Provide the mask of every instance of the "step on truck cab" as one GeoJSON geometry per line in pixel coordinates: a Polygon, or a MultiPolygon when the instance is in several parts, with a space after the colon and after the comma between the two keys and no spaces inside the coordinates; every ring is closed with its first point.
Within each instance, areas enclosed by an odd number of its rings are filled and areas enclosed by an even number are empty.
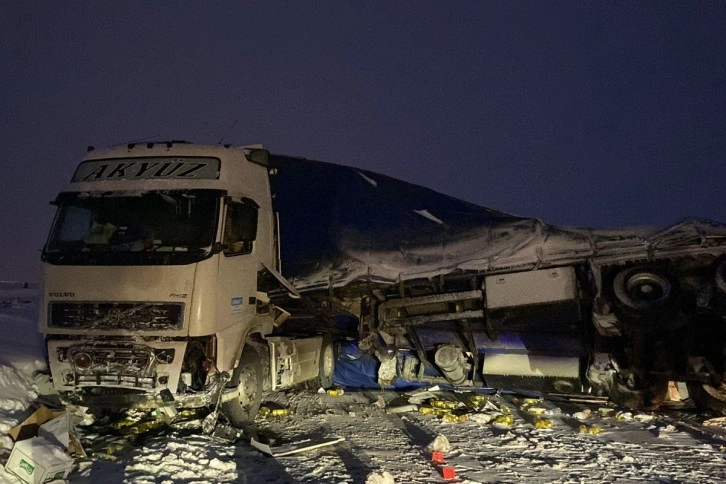
{"type": "Polygon", "coordinates": [[[313,324],[292,336],[284,333],[285,312],[271,303],[266,292],[269,286],[293,299],[298,294],[280,275],[276,231],[266,161],[268,153],[260,147],[205,146],[176,142],[130,144],[99,151],[91,148],[72,176],[71,182],[56,198],[57,213],[42,255],[42,299],[39,329],[46,337],[48,358],[53,384],[64,400],[98,408],[201,407],[219,402],[234,424],[243,424],[255,416],[263,392],[318,378],[323,385],[331,385],[335,358],[331,338],[317,331],[313,324]]]}

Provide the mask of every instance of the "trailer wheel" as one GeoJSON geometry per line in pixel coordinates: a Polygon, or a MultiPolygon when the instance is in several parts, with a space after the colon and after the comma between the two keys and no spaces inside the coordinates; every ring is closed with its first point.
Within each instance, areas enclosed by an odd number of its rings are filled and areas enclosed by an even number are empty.
{"type": "Polygon", "coordinates": [[[726,385],[722,384],[718,387],[695,381],[689,381],[687,384],[689,395],[699,409],[705,409],[713,411],[720,415],[726,415],[726,385]]]}
{"type": "Polygon", "coordinates": [[[616,305],[627,318],[646,319],[650,317],[667,315],[675,309],[678,292],[677,282],[673,276],[658,267],[640,266],[620,271],[616,276],[613,283],[613,287],[616,305]]]}
{"type": "Polygon", "coordinates": [[[238,367],[234,370],[232,382],[237,382],[239,390],[239,396],[222,404],[222,411],[232,424],[236,427],[242,427],[252,422],[258,413],[261,403],[263,387],[263,373],[259,353],[247,345],[243,350],[238,367]]]}
{"type": "Polygon", "coordinates": [[[334,377],[335,367],[337,356],[334,343],[329,335],[325,335],[322,342],[319,365],[319,376],[318,378],[320,387],[326,389],[332,386],[334,377]]]}
{"type": "Polygon", "coordinates": [[[627,386],[619,377],[615,377],[610,390],[609,395],[610,400],[614,403],[621,406],[637,410],[655,410],[665,400],[668,389],[668,380],[657,380],[649,383],[641,388],[632,389],[627,386]]]}

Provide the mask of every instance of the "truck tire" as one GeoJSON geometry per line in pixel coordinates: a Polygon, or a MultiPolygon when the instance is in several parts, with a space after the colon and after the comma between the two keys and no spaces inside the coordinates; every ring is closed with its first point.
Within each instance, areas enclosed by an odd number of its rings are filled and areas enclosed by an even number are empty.
{"type": "Polygon", "coordinates": [[[699,409],[706,409],[714,412],[721,416],[726,415],[726,385],[722,384],[718,387],[696,381],[688,381],[687,386],[690,397],[699,409]]]}
{"type": "Polygon", "coordinates": [[[319,365],[319,375],[318,379],[320,387],[326,389],[331,387],[333,383],[337,353],[332,338],[328,335],[324,335],[321,349],[319,365]]]}
{"type": "Polygon", "coordinates": [[[641,388],[633,389],[629,388],[619,377],[615,377],[609,393],[609,397],[612,402],[620,406],[636,410],[655,410],[665,400],[668,389],[668,380],[657,380],[650,383],[641,388]]]}
{"type": "Polygon", "coordinates": [[[238,398],[222,403],[222,411],[229,420],[231,424],[238,428],[243,427],[253,421],[259,411],[263,389],[263,373],[259,353],[249,346],[245,346],[238,365],[234,371],[232,381],[238,385],[239,391],[238,398]]]}
{"type": "Polygon", "coordinates": [[[645,320],[672,315],[677,307],[678,287],[676,279],[670,274],[658,267],[652,266],[639,266],[622,270],[616,276],[613,283],[613,289],[615,298],[616,308],[626,320],[645,320]]]}

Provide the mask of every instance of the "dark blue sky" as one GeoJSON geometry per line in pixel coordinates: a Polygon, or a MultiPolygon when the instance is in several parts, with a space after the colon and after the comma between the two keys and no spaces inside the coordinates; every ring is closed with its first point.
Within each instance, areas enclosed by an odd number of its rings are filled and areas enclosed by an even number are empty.
{"type": "Polygon", "coordinates": [[[0,92],[0,137],[5,147],[0,190],[3,209],[0,213],[0,279],[38,280],[40,251],[55,210],[47,203],[66,184],[87,145],[103,146],[143,139],[185,139],[196,142],[262,143],[271,151],[357,166],[410,181],[479,204],[557,224],[599,227],[672,224],[688,216],[726,221],[726,2],[430,2],[432,1],[272,2],[84,2],[5,2],[0,9],[0,58],[4,67],[0,92]]]}

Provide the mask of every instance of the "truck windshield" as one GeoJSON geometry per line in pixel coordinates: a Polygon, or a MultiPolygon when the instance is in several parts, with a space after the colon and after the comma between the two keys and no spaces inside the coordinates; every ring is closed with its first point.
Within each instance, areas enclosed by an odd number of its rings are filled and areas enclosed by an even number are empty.
{"type": "Polygon", "coordinates": [[[184,264],[197,261],[211,253],[215,234],[218,204],[223,192],[215,190],[167,190],[169,191],[63,193],[57,199],[58,211],[44,254],[44,259],[50,263],[63,264],[115,265],[120,264],[184,264]]]}

